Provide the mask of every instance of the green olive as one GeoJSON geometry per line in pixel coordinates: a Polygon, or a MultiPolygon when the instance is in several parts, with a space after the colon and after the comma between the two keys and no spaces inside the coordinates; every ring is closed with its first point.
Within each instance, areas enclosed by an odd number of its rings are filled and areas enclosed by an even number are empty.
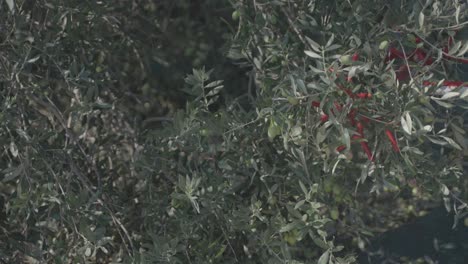
{"type": "Polygon", "coordinates": [[[352,60],[351,62],[351,56],[349,55],[344,55],[340,57],[340,62],[345,65],[351,64],[352,60]]]}
{"type": "Polygon", "coordinates": [[[389,42],[386,40],[385,40],[381,42],[379,46],[379,49],[382,50],[386,49],[388,46],[389,42]]]}
{"type": "Polygon", "coordinates": [[[424,122],[427,123],[432,123],[434,121],[434,117],[431,115],[426,115],[424,118],[424,122]]]}
{"type": "Polygon", "coordinates": [[[201,129],[200,131],[200,135],[204,137],[208,135],[209,133],[210,132],[206,129],[201,129]]]}
{"type": "Polygon", "coordinates": [[[289,232],[285,234],[284,238],[288,243],[290,245],[295,245],[297,241],[297,232],[298,231],[294,232],[296,230],[289,232]]]}
{"type": "Polygon", "coordinates": [[[237,20],[238,20],[240,16],[240,12],[237,10],[235,10],[232,14],[232,19],[236,21],[237,20]]]}
{"type": "Polygon", "coordinates": [[[73,132],[77,134],[78,134],[82,132],[82,125],[80,123],[76,123],[73,127],[73,132]]]}
{"type": "Polygon", "coordinates": [[[330,215],[333,220],[337,220],[339,217],[339,212],[337,208],[335,207],[330,211],[330,215]]]}
{"type": "Polygon", "coordinates": [[[150,94],[149,93],[150,89],[150,85],[147,83],[145,83],[141,88],[142,91],[144,95],[150,94]]]}
{"type": "Polygon", "coordinates": [[[342,191],[340,186],[338,185],[334,185],[332,191],[335,196],[336,196],[340,195],[342,191]]]}
{"type": "Polygon", "coordinates": [[[429,99],[427,96],[422,96],[420,97],[419,98],[419,103],[424,104],[424,105],[429,103],[430,100],[429,99]]]}
{"type": "Polygon", "coordinates": [[[275,123],[277,122],[272,121],[268,129],[268,137],[271,141],[272,140],[277,136],[281,134],[281,128],[275,123]]]}
{"type": "Polygon", "coordinates": [[[292,105],[296,105],[300,102],[299,101],[297,98],[293,97],[288,97],[287,99],[290,104],[292,105]]]}

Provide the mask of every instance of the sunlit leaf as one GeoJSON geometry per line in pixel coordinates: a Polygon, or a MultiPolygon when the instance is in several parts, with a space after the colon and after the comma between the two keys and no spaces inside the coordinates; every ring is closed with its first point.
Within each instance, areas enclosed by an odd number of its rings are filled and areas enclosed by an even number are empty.
{"type": "Polygon", "coordinates": [[[5,0],[10,10],[10,12],[14,13],[15,9],[15,4],[14,0],[5,0]]]}
{"type": "Polygon", "coordinates": [[[312,51],[308,50],[307,50],[305,51],[304,51],[307,56],[314,58],[321,59],[322,57],[322,56],[312,51]]]}
{"type": "Polygon", "coordinates": [[[320,257],[317,263],[320,264],[327,264],[329,263],[330,253],[328,250],[324,252],[320,257]]]}

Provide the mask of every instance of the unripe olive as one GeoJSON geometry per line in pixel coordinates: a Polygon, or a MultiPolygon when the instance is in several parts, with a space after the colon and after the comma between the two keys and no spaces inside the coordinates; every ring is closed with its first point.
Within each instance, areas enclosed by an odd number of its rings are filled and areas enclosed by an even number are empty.
{"type": "Polygon", "coordinates": [[[431,115],[426,115],[424,118],[424,122],[427,123],[432,123],[434,121],[434,117],[431,115]]]}
{"type": "Polygon", "coordinates": [[[344,55],[340,57],[340,61],[341,63],[346,65],[347,64],[351,64],[352,60],[351,62],[351,56],[349,55],[344,55]]]}
{"type": "Polygon", "coordinates": [[[200,135],[203,136],[207,136],[209,133],[207,129],[201,129],[200,131],[200,135]]]}
{"type": "Polygon", "coordinates": [[[235,10],[232,14],[232,19],[236,21],[237,20],[238,20],[240,16],[240,12],[237,10],[235,10]]]}
{"type": "Polygon", "coordinates": [[[73,132],[77,134],[82,132],[82,125],[80,123],[76,123],[73,127],[73,132]]]}
{"type": "Polygon", "coordinates": [[[337,208],[335,207],[330,211],[330,215],[333,220],[337,220],[339,217],[339,212],[337,208]]]}
{"type": "Polygon", "coordinates": [[[297,105],[299,102],[297,98],[293,97],[288,97],[287,99],[289,103],[293,105],[297,105]]]}
{"type": "Polygon", "coordinates": [[[270,60],[271,63],[277,63],[278,61],[278,57],[276,56],[272,56],[270,60]]]}
{"type": "Polygon", "coordinates": [[[297,241],[296,234],[293,232],[290,232],[286,233],[286,234],[284,238],[288,243],[290,245],[295,245],[297,241]]]}
{"type": "Polygon", "coordinates": [[[379,46],[379,49],[382,50],[386,49],[388,46],[389,42],[386,40],[385,40],[381,42],[379,46]]]}
{"type": "Polygon", "coordinates": [[[142,91],[144,95],[150,94],[149,93],[150,89],[150,85],[147,83],[145,83],[141,88],[142,91]]]}
{"type": "Polygon", "coordinates": [[[332,191],[335,196],[337,196],[341,194],[341,189],[339,185],[334,185],[332,191]]]}
{"type": "Polygon", "coordinates": [[[275,123],[277,122],[271,122],[269,127],[268,130],[268,137],[271,141],[272,140],[277,136],[281,134],[281,128],[275,123]]]}
{"type": "Polygon", "coordinates": [[[429,102],[429,98],[426,96],[423,96],[419,97],[419,102],[422,104],[428,104],[429,102]]]}

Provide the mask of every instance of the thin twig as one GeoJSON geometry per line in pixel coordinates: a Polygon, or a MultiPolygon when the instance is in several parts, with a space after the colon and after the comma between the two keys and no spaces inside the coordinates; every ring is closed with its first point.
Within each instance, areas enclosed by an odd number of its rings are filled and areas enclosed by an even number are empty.
{"type": "Polygon", "coordinates": [[[431,29],[434,31],[443,30],[458,30],[464,28],[464,26],[468,25],[468,21],[466,21],[457,25],[450,26],[444,27],[435,28],[431,29]]]}
{"type": "Polygon", "coordinates": [[[173,122],[174,120],[173,118],[169,117],[152,117],[145,119],[143,122],[143,126],[145,126],[149,124],[149,123],[158,122],[162,122],[166,121],[169,122],[173,122]]]}
{"type": "Polygon", "coordinates": [[[244,127],[254,123],[260,120],[261,118],[262,117],[257,117],[257,118],[247,123],[241,125],[225,132],[224,133],[224,134],[228,134],[230,133],[238,130],[244,128],[244,127]]]}
{"type": "Polygon", "coordinates": [[[428,45],[434,49],[438,51],[441,51],[443,56],[445,56],[447,60],[453,60],[459,62],[463,62],[463,63],[467,62],[468,64],[468,59],[461,57],[453,56],[445,52],[441,49],[437,47],[427,40],[418,34],[415,30],[411,30],[407,28],[405,28],[405,30],[419,38],[428,45]]]}
{"type": "Polygon", "coordinates": [[[305,39],[303,35],[295,25],[288,13],[283,9],[281,9],[281,10],[286,17],[289,25],[296,34],[303,44],[311,49],[312,49],[312,47],[305,39]]]}
{"type": "Polygon", "coordinates": [[[398,43],[400,44],[404,57],[404,58],[406,65],[406,70],[407,70],[410,77],[412,83],[414,83],[414,81],[410,68],[409,61],[408,63],[408,58],[405,51],[404,47],[400,40],[398,38],[398,43]]]}

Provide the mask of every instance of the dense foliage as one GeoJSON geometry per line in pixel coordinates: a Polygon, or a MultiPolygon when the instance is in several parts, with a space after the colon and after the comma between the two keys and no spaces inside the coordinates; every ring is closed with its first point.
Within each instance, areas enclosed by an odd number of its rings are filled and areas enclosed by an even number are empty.
{"type": "Polygon", "coordinates": [[[0,139],[5,147],[0,160],[2,166],[0,232],[0,258],[9,263],[316,263],[354,263],[359,250],[366,250],[373,235],[422,214],[443,199],[448,210],[455,210],[457,220],[464,218],[467,196],[462,164],[466,149],[464,116],[468,95],[461,87],[438,95],[444,80],[463,79],[460,65],[468,48],[465,25],[467,4],[451,1],[390,0],[384,4],[376,0],[330,1],[214,1],[116,1],[5,1],[1,4],[0,99],[0,139]],[[232,78],[245,71],[248,77],[232,78]]]}

